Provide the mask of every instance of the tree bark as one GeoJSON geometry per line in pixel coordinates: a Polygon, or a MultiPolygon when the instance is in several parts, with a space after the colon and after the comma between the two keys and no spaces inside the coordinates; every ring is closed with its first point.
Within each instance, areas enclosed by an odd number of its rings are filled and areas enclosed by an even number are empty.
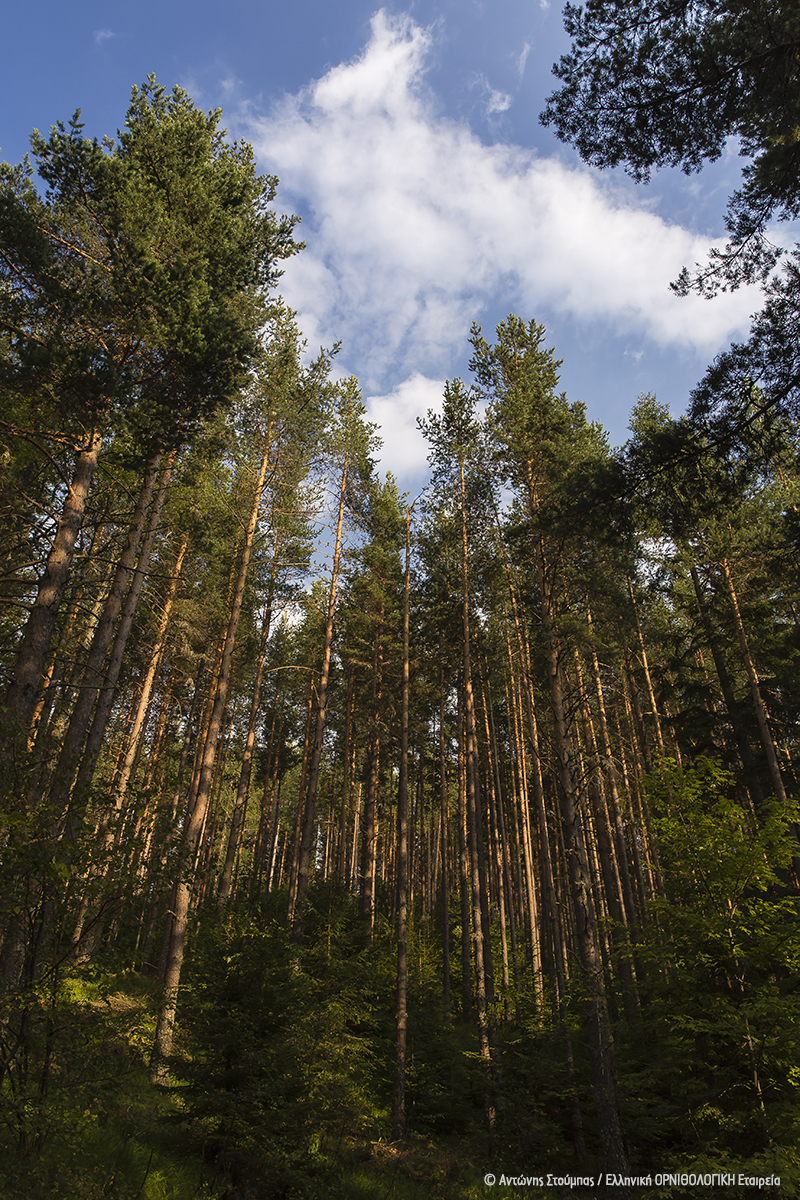
{"type": "Polygon", "coordinates": [[[627,578],[628,589],[635,620],[640,651],[640,655],[649,697],[659,753],[663,758],[665,751],[662,728],[654,691],[640,620],[630,577],[627,578]]]}
{"type": "Polygon", "coordinates": [[[771,732],[767,710],[762,696],[757,672],[752,657],[740,610],[737,594],[727,559],[723,559],[721,565],[724,579],[734,617],[735,626],[741,654],[747,676],[765,755],[775,796],[782,803],[786,803],[786,793],[771,732]]]}
{"type": "Polygon", "coordinates": [[[254,746],[267,641],[270,630],[274,587],[280,541],[278,538],[273,559],[268,600],[263,621],[245,745],[224,863],[218,886],[218,900],[220,904],[226,903],[231,893],[234,865],[244,824],[246,799],[249,791],[254,746]]]}
{"type": "MultiPolygon", "coordinates": [[[[612,1030],[603,985],[603,967],[587,858],[580,827],[580,805],[567,717],[549,564],[546,553],[544,537],[539,534],[535,566],[539,578],[541,622],[553,719],[553,739],[560,790],[561,824],[570,888],[576,940],[587,996],[585,1006],[593,1071],[595,1101],[606,1170],[627,1175],[627,1162],[616,1096],[615,1065],[612,1030]]],[[[531,515],[535,517],[538,507],[531,463],[528,467],[528,490],[531,515]]],[[[629,1196],[629,1189],[620,1189],[620,1195],[629,1196]]]]}
{"type": "Polygon", "coordinates": [[[499,1080],[499,1055],[491,1020],[491,1006],[494,1000],[493,970],[488,913],[488,899],[479,796],[479,772],[474,697],[472,680],[467,519],[466,504],[465,469],[463,459],[460,464],[462,612],[462,658],[463,674],[467,828],[471,875],[476,983],[475,989],[480,1051],[487,1068],[486,1116],[490,1134],[494,1132],[497,1106],[497,1088],[499,1080]]]}
{"type": "Polygon", "coordinates": [[[302,922],[312,869],[312,847],[317,795],[327,712],[327,693],[333,636],[335,606],[341,549],[349,460],[346,456],[343,466],[340,487],[337,525],[326,621],[324,645],[318,697],[318,706],[314,741],[309,770],[298,862],[296,902],[290,916],[292,927],[292,937],[296,941],[302,937],[302,922]]]}
{"type": "Polygon", "coordinates": [[[161,458],[159,452],[148,463],[132,519],[129,526],[125,545],[117,565],[112,585],[93,635],[79,690],[62,743],[54,782],[51,792],[51,800],[58,809],[63,810],[64,824],[68,840],[73,840],[77,833],[77,828],[67,812],[70,794],[91,719],[91,715],[100,690],[106,683],[103,668],[114,634],[115,625],[122,609],[126,589],[135,565],[149,507],[155,490],[161,458]]]}
{"type": "Polygon", "coordinates": [[[143,683],[138,706],[130,737],[129,746],[116,785],[116,808],[121,808],[134,767],[139,739],[164,645],[178,588],[184,559],[188,546],[188,537],[184,536],[181,541],[153,647],[149,655],[148,669],[143,683]]]}
{"type": "Polygon", "coordinates": [[[407,934],[408,868],[408,752],[409,730],[409,612],[410,590],[410,527],[411,509],[406,514],[406,553],[404,587],[402,675],[401,682],[401,717],[397,823],[397,984],[396,1037],[393,1099],[392,1136],[394,1141],[405,1140],[406,1125],[405,1085],[406,1081],[408,960],[407,934]]]}
{"type": "Polygon", "coordinates": [[[184,953],[194,862],[210,798],[218,738],[227,701],[233,655],[243,601],[247,576],[268,462],[269,442],[263,453],[233,596],[208,730],[205,740],[194,802],[190,802],[183,841],[185,857],[176,887],[163,988],[163,995],[150,1062],[150,1076],[153,1083],[167,1082],[167,1063],[171,1050],[184,953]]]}
{"type": "Polygon", "coordinates": [[[440,682],[439,735],[440,842],[439,851],[441,858],[441,874],[440,879],[441,899],[443,1008],[446,1016],[450,1013],[450,928],[449,911],[450,889],[449,854],[449,816],[445,735],[445,711],[443,682],[440,682]]]}
{"type": "Polygon", "coordinates": [[[102,444],[102,435],[95,429],[89,436],[86,447],[77,452],[75,467],[43,575],[40,579],[36,598],[21,639],[11,683],[4,699],[4,707],[0,714],[0,743],[3,747],[2,760],[6,769],[16,766],[15,759],[27,744],[41,683],[46,673],[48,654],[58,615],[73,563],[76,543],[82,526],[87,503],[102,444]]]}

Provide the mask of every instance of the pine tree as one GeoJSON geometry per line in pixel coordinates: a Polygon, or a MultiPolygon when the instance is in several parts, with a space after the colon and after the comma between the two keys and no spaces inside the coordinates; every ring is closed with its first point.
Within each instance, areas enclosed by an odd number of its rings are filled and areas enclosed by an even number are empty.
{"type": "Polygon", "coordinates": [[[75,448],[75,465],[63,502],[63,510],[22,638],[2,715],[4,753],[9,764],[20,738],[27,736],[99,456],[110,435],[124,428],[138,453],[167,448],[188,437],[218,405],[228,403],[256,349],[263,290],[276,280],[276,261],[298,249],[291,239],[292,219],[278,219],[268,206],[275,194],[276,180],[257,176],[250,147],[226,143],[219,128],[219,111],[204,116],[180,88],[168,96],[152,77],[136,90],[118,143],[103,146],[82,136],[78,114],[67,128],[55,125],[48,140],[34,134],[33,155],[48,190],[44,199],[34,190],[30,167],[3,168],[0,213],[3,282],[2,325],[12,348],[0,358],[0,382],[8,393],[36,397],[30,411],[43,422],[6,428],[13,437],[39,436],[75,448]]]}
{"type": "Polygon", "coordinates": [[[565,606],[562,581],[566,546],[570,531],[558,513],[576,477],[604,453],[599,431],[586,423],[583,408],[556,394],[558,364],[552,351],[544,348],[545,329],[534,321],[528,324],[512,315],[497,327],[497,341],[491,346],[474,326],[471,340],[474,352],[470,365],[484,394],[490,399],[489,426],[508,481],[517,489],[525,519],[526,556],[530,556],[538,585],[540,619],[550,697],[564,847],[568,869],[575,934],[587,996],[586,1011],[594,1077],[595,1099],[607,1169],[625,1173],[626,1159],[616,1095],[613,1037],[604,986],[598,916],[593,899],[586,842],[582,827],[573,707],[567,700],[566,649],[561,624],[565,606]]]}

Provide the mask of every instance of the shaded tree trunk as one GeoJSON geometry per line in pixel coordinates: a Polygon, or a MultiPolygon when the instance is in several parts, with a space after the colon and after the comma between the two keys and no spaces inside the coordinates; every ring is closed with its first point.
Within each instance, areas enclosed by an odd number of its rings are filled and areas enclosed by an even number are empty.
{"type": "Polygon", "coordinates": [[[776,798],[784,804],[786,800],[786,793],[769,722],[767,710],[762,696],[757,672],[752,657],[740,610],[737,594],[727,559],[723,559],[721,565],[734,619],[738,642],[750,689],[772,785],[776,798]]]}
{"type": "Polygon", "coordinates": [[[392,1136],[395,1141],[404,1141],[406,1130],[406,1108],[405,1099],[407,1036],[408,949],[407,944],[408,860],[408,753],[409,731],[409,613],[410,591],[410,524],[411,512],[409,508],[406,519],[406,553],[404,587],[400,749],[397,821],[397,992],[395,1061],[392,1115],[392,1136]]]}

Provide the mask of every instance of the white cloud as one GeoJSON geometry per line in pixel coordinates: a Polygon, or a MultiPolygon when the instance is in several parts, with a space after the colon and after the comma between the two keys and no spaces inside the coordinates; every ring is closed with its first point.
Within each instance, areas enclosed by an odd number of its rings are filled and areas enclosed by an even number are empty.
{"type": "Polygon", "coordinates": [[[101,45],[107,40],[112,39],[116,36],[113,31],[104,28],[94,31],[93,38],[95,45],[101,45]]]}
{"type": "Polygon", "coordinates": [[[247,135],[254,141],[261,166],[281,177],[281,201],[309,213],[303,233],[309,248],[287,264],[282,289],[313,345],[342,338],[347,367],[358,372],[366,391],[390,390],[398,379],[439,378],[464,351],[470,321],[493,303],[540,320],[548,311],[603,324],[612,334],[711,353],[745,327],[755,299],[743,291],[710,302],[674,297],[666,287],[684,265],[705,260],[708,240],[664,220],[631,198],[631,193],[581,167],[571,167],[511,144],[484,144],[466,124],[443,117],[424,83],[425,61],[434,36],[407,17],[391,17],[381,10],[372,19],[372,36],[362,53],[257,118],[246,108],[247,135]]]}
{"type": "Polygon", "coordinates": [[[526,63],[532,47],[531,43],[526,41],[520,54],[515,58],[518,74],[522,77],[525,69],[526,63]]]}
{"type": "Polygon", "coordinates": [[[513,101],[509,94],[492,89],[489,89],[489,97],[487,103],[487,112],[491,114],[507,111],[513,101]]]}
{"type": "Polygon", "coordinates": [[[426,470],[427,448],[417,426],[417,418],[426,416],[428,410],[441,411],[444,379],[432,379],[416,372],[400,383],[389,394],[365,398],[371,420],[378,423],[384,446],[378,456],[382,469],[405,481],[422,476],[426,470]]]}
{"type": "Polygon", "coordinates": [[[474,85],[482,90],[487,98],[485,105],[485,112],[490,115],[507,111],[512,102],[512,97],[508,94],[492,88],[484,75],[478,73],[474,80],[474,85]]]}

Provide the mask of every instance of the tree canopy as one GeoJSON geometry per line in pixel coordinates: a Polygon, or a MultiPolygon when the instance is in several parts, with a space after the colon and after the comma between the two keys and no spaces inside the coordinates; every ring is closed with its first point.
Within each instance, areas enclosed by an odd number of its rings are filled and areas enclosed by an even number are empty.
{"type": "Polygon", "coordinates": [[[554,126],[558,137],[574,145],[584,160],[599,167],[623,166],[638,181],[647,181],[653,168],[676,165],[689,173],[720,157],[729,138],[737,138],[744,159],[743,184],[729,199],[726,221],[730,241],[724,251],[711,250],[709,267],[692,279],[685,270],[678,285],[684,291],[693,284],[705,292],[763,277],[773,268],[778,253],[765,234],[770,219],[794,220],[800,212],[800,12],[792,0],[775,3],[764,0],[640,0],[591,0],[582,7],[567,3],[563,19],[573,47],[553,68],[563,86],[550,97],[540,119],[554,126]]]}
{"type": "Polygon", "coordinates": [[[295,218],[278,217],[270,206],[278,181],[257,174],[251,145],[227,142],[220,124],[221,110],[204,114],[180,87],[168,94],[151,76],[133,95],[123,131],[103,142],[85,137],[78,112],[67,126],[58,122],[46,139],[36,131],[31,138],[33,161],[46,190],[40,195],[29,163],[0,168],[0,325],[4,337],[0,362],[4,387],[25,397],[44,427],[49,418],[64,435],[96,425],[125,422],[135,445],[178,442],[233,394],[257,350],[257,330],[265,318],[263,294],[279,278],[278,262],[298,249],[291,236],[295,218]]]}

